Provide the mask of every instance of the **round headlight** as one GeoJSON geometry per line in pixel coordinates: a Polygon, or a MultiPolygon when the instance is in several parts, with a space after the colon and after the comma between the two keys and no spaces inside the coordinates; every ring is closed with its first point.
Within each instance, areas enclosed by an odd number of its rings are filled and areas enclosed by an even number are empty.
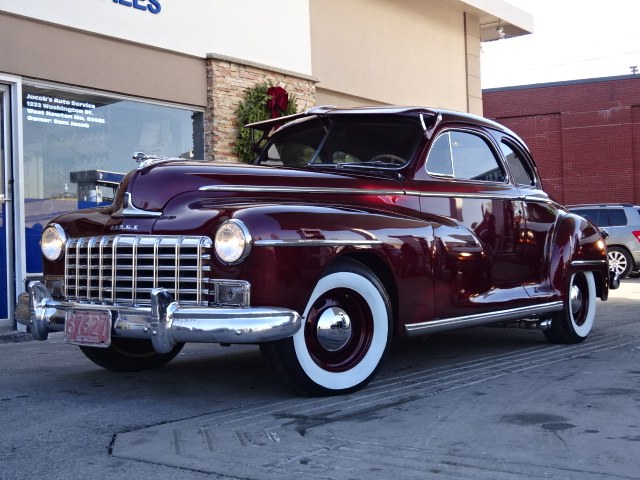
{"type": "Polygon", "coordinates": [[[57,224],[48,225],[43,232],[41,239],[41,249],[44,256],[51,261],[55,261],[61,258],[64,251],[67,238],[63,228],[57,224]]]}
{"type": "Polygon", "coordinates": [[[232,219],[224,222],[218,229],[215,236],[215,251],[220,260],[228,264],[232,264],[237,263],[244,259],[249,253],[251,246],[251,237],[248,229],[244,222],[236,219],[232,219]]]}

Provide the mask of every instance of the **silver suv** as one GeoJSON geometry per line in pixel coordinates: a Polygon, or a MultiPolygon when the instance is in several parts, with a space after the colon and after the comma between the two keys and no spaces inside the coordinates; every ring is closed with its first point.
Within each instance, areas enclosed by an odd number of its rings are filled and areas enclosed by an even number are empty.
{"type": "Polygon", "coordinates": [[[584,217],[609,235],[606,239],[610,268],[618,273],[621,278],[628,276],[630,272],[640,269],[640,207],[627,204],[590,204],[588,205],[576,205],[568,207],[570,211],[584,217]]]}

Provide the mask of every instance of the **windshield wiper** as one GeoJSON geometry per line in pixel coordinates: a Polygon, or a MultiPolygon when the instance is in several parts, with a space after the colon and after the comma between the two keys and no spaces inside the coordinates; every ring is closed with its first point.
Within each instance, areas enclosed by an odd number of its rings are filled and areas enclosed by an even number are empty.
{"type": "Polygon", "coordinates": [[[393,162],[387,162],[380,160],[376,161],[355,162],[343,163],[338,163],[334,165],[339,168],[361,168],[378,167],[380,166],[394,168],[398,168],[402,166],[397,163],[393,162]]]}

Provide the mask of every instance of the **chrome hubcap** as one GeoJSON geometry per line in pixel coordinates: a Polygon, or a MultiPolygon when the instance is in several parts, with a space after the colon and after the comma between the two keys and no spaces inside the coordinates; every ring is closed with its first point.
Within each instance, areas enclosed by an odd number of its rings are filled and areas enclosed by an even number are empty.
{"type": "Polygon", "coordinates": [[[609,255],[609,259],[610,269],[616,271],[619,275],[623,273],[627,266],[626,258],[618,252],[609,252],[608,257],[609,255]]]}
{"type": "Polygon", "coordinates": [[[323,312],[320,316],[317,323],[317,338],[320,345],[326,350],[330,352],[334,352],[339,350],[345,346],[350,340],[352,333],[351,320],[345,311],[337,307],[330,307],[323,312]]]}
{"type": "Polygon", "coordinates": [[[570,304],[572,312],[575,316],[580,310],[582,305],[582,293],[579,287],[572,285],[570,291],[570,304]]]}

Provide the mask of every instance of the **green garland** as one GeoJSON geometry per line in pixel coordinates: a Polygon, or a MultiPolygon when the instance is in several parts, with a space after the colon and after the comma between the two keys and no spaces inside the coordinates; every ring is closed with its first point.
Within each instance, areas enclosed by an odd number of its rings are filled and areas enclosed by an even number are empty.
{"type": "MultiPolygon", "coordinates": [[[[251,163],[256,159],[256,154],[252,147],[254,139],[256,140],[260,137],[254,137],[251,130],[244,127],[246,124],[271,119],[270,113],[267,107],[267,102],[270,97],[266,91],[273,85],[265,82],[247,90],[245,97],[238,107],[236,114],[238,133],[236,139],[235,151],[238,155],[241,161],[245,163],[251,163]]],[[[289,115],[297,113],[296,104],[296,97],[289,95],[287,108],[282,115],[289,115]]]]}

